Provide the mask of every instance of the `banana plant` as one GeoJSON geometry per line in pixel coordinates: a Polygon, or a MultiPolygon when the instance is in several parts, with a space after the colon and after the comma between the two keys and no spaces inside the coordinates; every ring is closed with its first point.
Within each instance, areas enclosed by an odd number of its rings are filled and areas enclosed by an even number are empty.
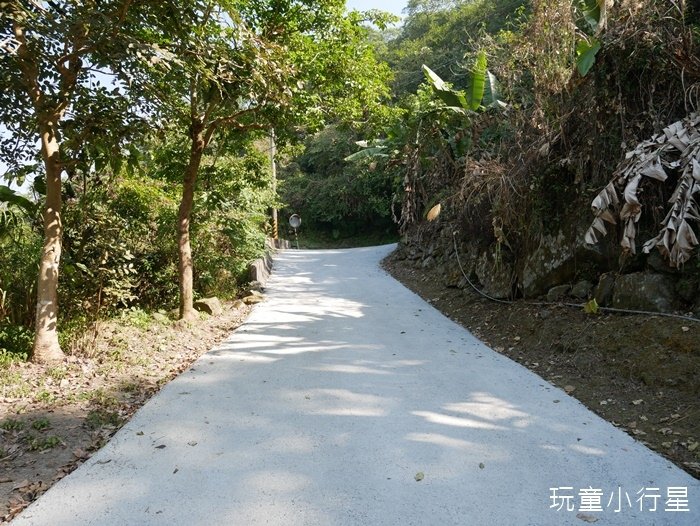
{"type": "Polygon", "coordinates": [[[607,26],[607,18],[608,8],[614,4],[614,0],[577,0],[575,6],[580,15],[581,20],[578,24],[580,34],[576,49],[576,68],[581,76],[586,76],[595,63],[596,57],[602,46],[601,42],[597,37],[607,26]]]}
{"type": "Polygon", "coordinates": [[[421,66],[426,79],[439,99],[446,104],[446,108],[459,112],[476,111],[485,107],[506,107],[505,103],[500,100],[500,92],[497,79],[487,68],[487,56],[483,50],[478,53],[468,78],[466,91],[454,90],[426,65],[421,66]]]}

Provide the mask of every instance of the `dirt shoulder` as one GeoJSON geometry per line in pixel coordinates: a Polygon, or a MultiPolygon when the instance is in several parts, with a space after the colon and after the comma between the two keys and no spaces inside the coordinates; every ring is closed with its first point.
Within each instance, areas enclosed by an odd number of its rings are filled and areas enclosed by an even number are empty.
{"type": "Polygon", "coordinates": [[[466,328],[492,348],[527,367],[548,381],[562,388],[599,415],[671,461],[695,477],[700,479],[700,324],[676,319],[651,316],[596,315],[563,306],[538,306],[522,302],[502,304],[489,301],[470,289],[448,288],[436,272],[415,267],[414,262],[396,259],[395,253],[382,262],[388,272],[447,316],[466,328]]]}
{"type": "Polygon", "coordinates": [[[8,521],[44,492],[54,483],[75,469],[98,449],[152,396],[166,383],[189,367],[191,363],[226,337],[246,319],[251,308],[239,304],[239,308],[224,303],[224,314],[214,317],[205,315],[191,323],[173,322],[163,314],[153,317],[141,312],[102,324],[97,335],[85,336],[92,341],[74,343],[78,348],[64,363],[48,368],[27,363],[17,364],[0,370],[0,524],[8,521]]]}

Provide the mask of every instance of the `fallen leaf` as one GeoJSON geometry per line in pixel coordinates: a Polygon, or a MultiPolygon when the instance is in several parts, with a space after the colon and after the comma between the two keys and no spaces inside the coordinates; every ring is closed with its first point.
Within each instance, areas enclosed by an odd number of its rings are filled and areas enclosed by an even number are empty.
{"type": "Polygon", "coordinates": [[[430,209],[430,210],[427,214],[426,219],[430,222],[434,221],[439,215],[441,211],[441,205],[442,204],[438,203],[430,209]]]}
{"type": "Polygon", "coordinates": [[[691,329],[689,327],[685,326],[684,326],[680,329],[684,332],[687,332],[691,329]]]}
{"type": "Polygon", "coordinates": [[[73,450],[73,454],[76,458],[81,459],[85,459],[89,457],[89,454],[83,450],[79,448],[77,448],[73,450]]]}
{"type": "Polygon", "coordinates": [[[479,467],[480,469],[484,469],[485,468],[485,464],[483,463],[479,463],[479,467]]]}
{"type": "Polygon", "coordinates": [[[581,520],[588,523],[594,523],[600,520],[596,517],[592,515],[581,513],[577,513],[576,517],[581,520]]]}
{"type": "Polygon", "coordinates": [[[419,482],[423,480],[424,478],[424,474],[423,472],[420,472],[416,473],[415,477],[414,477],[417,482],[419,482]]]}
{"type": "Polygon", "coordinates": [[[196,441],[191,441],[187,443],[189,444],[187,445],[192,446],[196,446],[198,442],[196,441]]]}
{"type": "Polygon", "coordinates": [[[30,484],[29,480],[26,479],[14,485],[12,489],[13,491],[22,489],[28,487],[30,484]]]}
{"type": "Polygon", "coordinates": [[[693,442],[687,446],[688,451],[692,451],[691,452],[698,448],[699,444],[698,442],[693,442]]]}
{"type": "Polygon", "coordinates": [[[162,444],[162,445],[155,446],[156,449],[162,449],[166,448],[166,445],[162,444]]]}
{"type": "Polygon", "coordinates": [[[641,405],[639,404],[643,403],[643,399],[640,399],[632,401],[632,404],[635,405],[641,405]]]}

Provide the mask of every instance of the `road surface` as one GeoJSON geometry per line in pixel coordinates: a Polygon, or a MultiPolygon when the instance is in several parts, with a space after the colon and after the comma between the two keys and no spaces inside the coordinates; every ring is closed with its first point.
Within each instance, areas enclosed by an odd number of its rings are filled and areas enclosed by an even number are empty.
{"type": "Polygon", "coordinates": [[[349,250],[287,251],[278,255],[264,303],[257,305],[246,323],[146,404],[101,451],[56,485],[12,522],[16,525],[314,525],[581,525],[596,521],[601,525],[700,525],[700,482],[638,443],[535,374],[495,352],[387,275],[378,264],[393,246],[349,250]]]}

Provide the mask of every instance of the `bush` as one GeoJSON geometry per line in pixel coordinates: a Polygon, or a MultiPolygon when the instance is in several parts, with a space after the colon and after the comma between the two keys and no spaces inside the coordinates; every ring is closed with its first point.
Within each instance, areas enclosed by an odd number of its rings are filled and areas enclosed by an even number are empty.
{"type": "Polygon", "coordinates": [[[391,216],[392,197],[396,184],[392,175],[372,162],[358,163],[344,162],[345,158],[358,149],[355,143],[357,137],[352,131],[330,126],[307,141],[304,153],[282,171],[281,195],[286,204],[283,215],[300,214],[304,220],[307,229],[331,235],[335,238],[396,231],[391,216]]]}
{"type": "Polygon", "coordinates": [[[33,339],[33,335],[32,331],[25,327],[20,325],[14,325],[7,323],[0,323],[0,365],[5,365],[14,361],[26,361],[31,351],[33,339]]]}

